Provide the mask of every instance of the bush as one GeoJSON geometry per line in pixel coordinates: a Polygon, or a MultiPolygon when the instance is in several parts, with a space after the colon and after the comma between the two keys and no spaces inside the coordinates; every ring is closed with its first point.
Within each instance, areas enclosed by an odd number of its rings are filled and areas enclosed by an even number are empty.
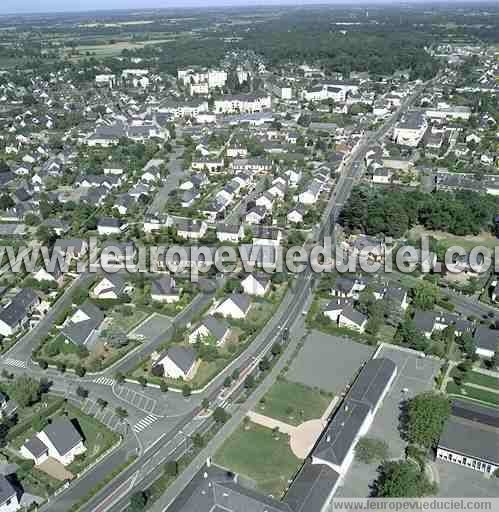
{"type": "Polygon", "coordinates": [[[154,376],[159,377],[163,377],[164,375],[164,367],[161,365],[156,365],[151,368],[151,374],[154,376]]]}
{"type": "Polygon", "coordinates": [[[184,384],[182,388],[182,395],[185,397],[189,397],[191,394],[191,388],[188,384],[184,384]]]}
{"type": "Polygon", "coordinates": [[[168,392],[169,391],[169,387],[167,383],[163,381],[160,384],[160,391],[164,393],[168,392]]]}

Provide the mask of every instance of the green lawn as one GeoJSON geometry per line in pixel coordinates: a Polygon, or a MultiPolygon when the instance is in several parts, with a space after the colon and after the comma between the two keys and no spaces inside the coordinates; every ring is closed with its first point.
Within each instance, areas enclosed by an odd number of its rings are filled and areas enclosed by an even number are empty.
{"type": "Polygon", "coordinates": [[[499,394],[493,392],[475,388],[465,385],[460,388],[455,382],[452,381],[447,384],[446,392],[450,394],[457,395],[461,397],[466,398],[477,400],[491,405],[495,407],[499,406],[499,394]]]}
{"type": "Polygon", "coordinates": [[[488,375],[482,374],[478,372],[469,372],[466,377],[466,382],[469,383],[475,384],[497,390],[499,390],[499,379],[495,377],[488,375]]]}
{"type": "Polygon", "coordinates": [[[281,497],[295,473],[300,468],[302,461],[294,456],[289,447],[288,437],[280,433],[278,441],[274,436],[273,432],[269,429],[251,423],[248,431],[242,426],[226,441],[215,457],[215,463],[235,472],[253,479],[261,492],[272,495],[277,498],[281,497]]]}
{"type": "Polygon", "coordinates": [[[283,379],[279,379],[271,388],[264,398],[264,403],[257,406],[256,411],[262,414],[266,415],[292,425],[298,425],[305,421],[320,418],[331,401],[331,397],[298,383],[293,383],[283,379]]]}

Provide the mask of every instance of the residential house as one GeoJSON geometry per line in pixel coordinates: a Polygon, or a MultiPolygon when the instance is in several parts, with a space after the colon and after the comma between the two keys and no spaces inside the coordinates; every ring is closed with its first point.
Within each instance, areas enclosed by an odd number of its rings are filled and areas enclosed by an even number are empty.
{"type": "Polygon", "coordinates": [[[21,508],[21,504],[18,497],[18,492],[8,479],[2,474],[0,477],[0,512],[16,512],[21,508]]]}
{"type": "Polygon", "coordinates": [[[159,278],[155,279],[151,282],[151,298],[153,301],[165,303],[174,303],[179,301],[182,292],[182,288],[177,288],[176,283],[172,276],[166,275],[159,278]]]}
{"type": "Polygon", "coordinates": [[[217,224],[216,229],[216,233],[217,239],[221,242],[237,243],[241,241],[244,237],[244,228],[243,224],[236,224],[232,225],[224,224],[217,224]]]}
{"type": "Polygon", "coordinates": [[[61,335],[69,342],[82,346],[90,345],[96,338],[99,330],[104,319],[104,314],[97,306],[87,300],[67,319],[61,331],[61,335]]]}
{"type": "Polygon", "coordinates": [[[5,337],[7,336],[11,336],[26,326],[29,320],[30,316],[34,311],[36,307],[40,304],[40,300],[32,288],[24,288],[17,293],[0,311],[0,335],[5,337]]]}
{"type": "Polygon", "coordinates": [[[282,240],[282,231],[279,229],[274,227],[258,226],[254,226],[252,229],[253,245],[271,245],[276,247],[280,245],[282,240]]]}
{"type": "Polygon", "coordinates": [[[499,331],[495,330],[482,326],[477,326],[474,333],[473,337],[476,349],[476,354],[485,359],[492,359],[494,355],[499,349],[499,331]]]}
{"type": "Polygon", "coordinates": [[[325,306],[323,310],[323,314],[327,317],[333,322],[338,323],[338,320],[345,307],[350,304],[351,304],[351,300],[347,298],[343,298],[339,297],[341,298],[336,298],[331,301],[325,306]]]}
{"type": "Polygon", "coordinates": [[[258,296],[262,297],[268,292],[271,286],[271,281],[269,277],[263,274],[248,274],[241,282],[243,289],[245,294],[249,295],[258,296]]]}
{"type": "Polygon", "coordinates": [[[185,219],[176,219],[174,225],[177,231],[178,236],[185,239],[198,240],[204,237],[208,228],[206,222],[197,220],[185,219]]]}
{"type": "Polygon", "coordinates": [[[365,328],[367,324],[368,320],[367,316],[355,309],[351,305],[347,305],[341,312],[338,317],[338,325],[339,327],[351,329],[361,333],[365,332],[365,328]]]}
{"type": "Polygon", "coordinates": [[[195,350],[189,347],[178,346],[174,346],[169,348],[167,352],[155,363],[155,366],[160,366],[163,368],[164,376],[173,379],[181,379],[188,381],[194,377],[200,362],[197,357],[195,350]]]}
{"type": "Polygon", "coordinates": [[[129,284],[117,273],[107,274],[98,281],[90,292],[91,297],[100,300],[118,300],[124,295],[130,294],[133,290],[133,286],[129,284]]]}
{"type": "Polygon", "coordinates": [[[231,295],[220,303],[215,309],[213,313],[217,313],[221,315],[225,318],[244,319],[247,315],[249,311],[251,304],[250,297],[244,294],[238,294],[236,293],[231,295]]]}
{"type": "Polygon", "coordinates": [[[245,216],[245,222],[249,224],[255,224],[255,225],[259,224],[263,221],[267,214],[267,210],[262,206],[256,206],[248,211],[245,216]]]}
{"type": "Polygon", "coordinates": [[[224,320],[218,319],[210,315],[203,319],[197,327],[195,327],[188,337],[190,343],[194,344],[198,342],[208,343],[213,340],[214,344],[217,346],[222,346],[227,340],[230,334],[230,325],[224,320]]]}
{"type": "Polygon", "coordinates": [[[303,205],[297,205],[290,210],[287,215],[287,221],[290,223],[295,224],[299,224],[303,223],[306,211],[303,205]]]}
{"type": "Polygon", "coordinates": [[[127,229],[128,225],[119,219],[111,217],[100,217],[97,222],[97,230],[99,235],[119,235],[127,229]]]}
{"type": "Polygon", "coordinates": [[[60,417],[51,421],[42,431],[37,433],[21,447],[20,452],[23,457],[29,459],[34,460],[35,464],[39,465],[50,457],[56,460],[63,465],[67,466],[73,462],[76,456],[83,454],[86,450],[83,438],[79,431],[69,419],[60,417]]]}

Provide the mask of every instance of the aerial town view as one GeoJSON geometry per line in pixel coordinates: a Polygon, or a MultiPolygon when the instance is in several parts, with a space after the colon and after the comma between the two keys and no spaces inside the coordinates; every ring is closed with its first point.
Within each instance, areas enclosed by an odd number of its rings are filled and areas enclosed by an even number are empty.
{"type": "Polygon", "coordinates": [[[220,0],[0,0],[0,512],[302,512],[440,510],[499,511],[499,4],[497,0],[397,1],[220,0]]]}

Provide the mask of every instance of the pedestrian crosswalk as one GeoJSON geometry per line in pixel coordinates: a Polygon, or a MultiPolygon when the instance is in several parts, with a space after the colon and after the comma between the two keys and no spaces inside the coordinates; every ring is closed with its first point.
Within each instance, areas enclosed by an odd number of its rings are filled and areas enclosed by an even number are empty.
{"type": "Polygon", "coordinates": [[[108,386],[112,386],[116,383],[115,379],[114,379],[107,377],[99,377],[93,380],[93,382],[97,384],[107,385],[108,386]]]}
{"type": "Polygon", "coordinates": [[[147,416],[140,420],[132,427],[134,432],[138,433],[144,430],[150,426],[156,421],[160,418],[159,417],[153,414],[151,414],[147,416]]]}
{"type": "Polygon", "coordinates": [[[21,368],[26,368],[27,366],[25,361],[9,358],[5,358],[3,361],[6,365],[21,368]]]}

